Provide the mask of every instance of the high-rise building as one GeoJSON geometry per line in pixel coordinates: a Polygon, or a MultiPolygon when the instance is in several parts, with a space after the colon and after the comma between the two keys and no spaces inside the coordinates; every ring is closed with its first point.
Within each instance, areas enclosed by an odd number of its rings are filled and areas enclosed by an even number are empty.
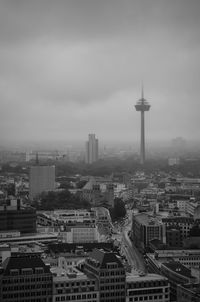
{"type": "Polygon", "coordinates": [[[30,167],[29,184],[29,196],[31,200],[37,197],[37,196],[43,192],[53,191],[55,188],[55,166],[45,166],[38,165],[30,167]]]}
{"type": "Polygon", "coordinates": [[[91,164],[96,161],[98,160],[98,139],[95,138],[95,134],[89,134],[89,137],[87,142],[86,143],[86,155],[85,160],[87,164],[91,164]]]}
{"type": "Polygon", "coordinates": [[[144,99],[143,92],[143,87],[142,90],[142,94],[141,99],[138,100],[136,106],[135,104],[136,111],[140,111],[141,113],[141,137],[140,154],[140,163],[143,164],[144,164],[145,160],[145,124],[144,113],[145,111],[149,111],[150,107],[150,106],[146,99],[144,99]]]}

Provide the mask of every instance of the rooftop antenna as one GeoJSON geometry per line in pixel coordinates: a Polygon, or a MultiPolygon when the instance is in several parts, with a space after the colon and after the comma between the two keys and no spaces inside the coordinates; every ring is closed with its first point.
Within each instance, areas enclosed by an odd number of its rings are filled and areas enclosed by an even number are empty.
{"type": "Polygon", "coordinates": [[[142,81],[141,94],[141,99],[144,99],[144,92],[143,81],[142,81]]]}

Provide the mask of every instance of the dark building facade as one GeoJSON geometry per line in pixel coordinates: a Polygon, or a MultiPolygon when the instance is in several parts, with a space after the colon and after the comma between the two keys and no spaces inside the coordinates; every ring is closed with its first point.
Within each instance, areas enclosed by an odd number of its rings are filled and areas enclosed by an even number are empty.
{"type": "Polygon", "coordinates": [[[90,255],[88,259],[86,260],[84,268],[85,273],[94,276],[98,280],[99,290],[99,297],[100,295],[99,302],[125,302],[126,292],[125,290],[126,280],[125,270],[121,261],[113,252],[109,252],[102,250],[95,249],[90,255]]]}
{"type": "Polygon", "coordinates": [[[17,200],[15,206],[9,205],[8,200],[4,205],[0,207],[0,222],[1,220],[0,227],[0,231],[6,231],[17,230],[21,232],[22,233],[35,233],[36,231],[36,211],[34,208],[30,207],[21,207],[20,202],[20,200],[17,200]]]}
{"type": "Polygon", "coordinates": [[[179,262],[173,261],[165,263],[164,262],[161,266],[161,271],[162,275],[163,275],[169,279],[170,287],[170,301],[177,301],[177,285],[180,284],[184,285],[190,283],[194,283],[196,279],[196,278],[191,275],[191,270],[187,268],[179,262]]]}
{"type": "Polygon", "coordinates": [[[23,255],[16,257],[9,257],[4,261],[0,270],[0,301],[9,302],[23,301],[24,302],[52,302],[52,288],[53,286],[52,275],[48,266],[46,266],[40,258],[36,256],[30,256],[23,255]]]}
{"type": "Polygon", "coordinates": [[[200,285],[199,283],[197,284],[192,284],[178,285],[177,290],[177,302],[200,302],[200,285]]]}

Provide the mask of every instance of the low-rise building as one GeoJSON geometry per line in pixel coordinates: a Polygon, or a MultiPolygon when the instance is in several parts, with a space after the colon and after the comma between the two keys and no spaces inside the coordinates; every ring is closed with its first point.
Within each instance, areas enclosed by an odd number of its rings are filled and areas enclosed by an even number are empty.
{"type": "Polygon", "coordinates": [[[196,282],[196,277],[192,276],[191,271],[191,270],[187,268],[179,262],[171,261],[172,262],[168,262],[161,264],[161,271],[162,275],[163,275],[169,279],[170,285],[170,300],[172,301],[176,301],[177,299],[177,285],[180,284],[185,285],[183,284],[194,283],[196,282]]]}
{"type": "Polygon", "coordinates": [[[57,267],[53,267],[51,271],[53,275],[53,302],[61,301],[65,301],[88,302],[98,302],[99,298],[98,281],[94,277],[90,277],[85,274],[79,270],[75,268],[65,269],[57,267]]]}
{"type": "Polygon", "coordinates": [[[120,258],[112,252],[108,252],[103,250],[94,249],[87,260],[85,261],[84,268],[85,273],[93,276],[98,280],[99,288],[99,302],[125,302],[125,296],[126,294],[125,289],[126,279],[125,274],[125,270],[120,258]]]}
{"type": "Polygon", "coordinates": [[[38,257],[32,256],[21,255],[16,257],[8,257],[2,264],[0,271],[0,301],[11,302],[19,301],[28,302],[32,301],[45,302],[52,302],[52,275],[48,266],[44,264],[42,260],[38,257]]]}
{"type": "Polygon", "coordinates": [[[143,250],[144,250],[149,247],[149,242],[153,239],[158,239],[162,241],[160,242],[166,243],[166,232],[165,225],[161,222],[155,217],[147,214],[146,213],[143,213],[139,214],[133,215],[132,230],[133,239],[136,245],[142,249],[143,250]]]}
{"type": "Polygon", "coordinates": [[[162,302],[168,302],[170,298],[170,291],[168,279],[160,275],[155,274],[139,275],[128,274],[126,277],[126,302],[145,301],[149,301],[153,302],[157,301],[162,302]]]}
{"type": "Polygon", "coordinates": [[[194,284],[190,284],[178,285],[177,288],[177,302],[200,302],[200,284],[198,283],[194,284]]]}

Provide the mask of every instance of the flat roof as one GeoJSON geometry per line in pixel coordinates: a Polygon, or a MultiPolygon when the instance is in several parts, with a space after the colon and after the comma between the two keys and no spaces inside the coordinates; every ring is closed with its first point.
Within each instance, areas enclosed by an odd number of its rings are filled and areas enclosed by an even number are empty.
{"type": "Polygon", "coordinates": [[[167,280],[167,278],[161,275],[155,274],[147,274],[143,276],[144,275],[135,274],[137,275],[131,274],[127,274],[126,277],[126,282],[131,282],[150,281],[163,280],[167,280]]]}
{"type": "Polygon", "coordinates": [[[139,213],[141,214],[136,214],[134,217],[139,223],[147,226],[156,226],[161,225],[161,223],[158,219],[158,218],[145,213],[139,213]]]}

